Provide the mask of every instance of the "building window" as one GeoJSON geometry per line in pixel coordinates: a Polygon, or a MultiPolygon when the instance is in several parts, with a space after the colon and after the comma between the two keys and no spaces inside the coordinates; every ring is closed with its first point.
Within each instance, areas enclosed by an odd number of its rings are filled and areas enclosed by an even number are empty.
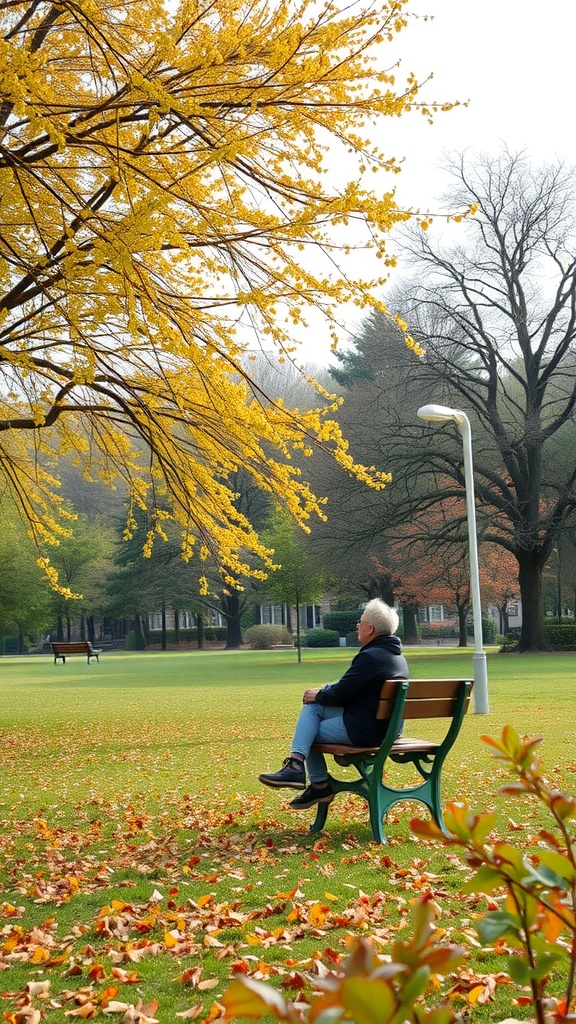
{"type": "Polygon", "coordinates": [[[444,609],[442,605],[436,606],[429,606],[429,621],[431,622],[444,620],[444,609]]]}

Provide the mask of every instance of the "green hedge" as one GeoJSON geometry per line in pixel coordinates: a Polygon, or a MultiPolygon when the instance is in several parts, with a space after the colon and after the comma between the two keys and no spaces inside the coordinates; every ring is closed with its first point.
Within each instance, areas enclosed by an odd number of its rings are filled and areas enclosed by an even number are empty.
{"type": "MultiPolygon", "coordinates": [[[[576,650],[576,625],[571,623],[553,624],[555,623],[545,623],[543,629],[544,640],[552,650],[576,650]]],[[[501,651],[506,652],[517,647],[521,633],[520,627],[515,627],[509,630],[505,638],[501,638],[502,642],[501,651]]]]}
{"type": "Polygon", "coordinates": [[[305,647],[338,647],[340,635],[338,631],[334,630],[315,628],[307,631],[305,638],[305,647]]]}
{"type": "MultiPolygon", "coordinates": [[[[450,626],[439,623],[438,626],[427,624],[419,624],[419,632],[422,639],[459,639],[459,630],[457,626],[450,626]]],[[[483,642],[487,644],[494,644],[496,641],[498,626],[493,620],[482,618],[483,642]]],[[[473,636],[473,624],[469,622],[467,632],[467,636],[473,636]]]]}
{"type": "Polygon", "coordinates": [[[559,650],[572,650],[576,649],[576,625],[572,624],[544,624],[544,636],[547,643],[553,648],[559,650]]]}
{"type": "MultiPolygon", "coordinates": [[[[226,627],[204,626],[204,639],[208,641],[222,641],[227,639],[227,631],[226,627]]],[[[186,627],[179,630],[179,642],[197,642],[198,636],[198,631],[196,627],[186,627]]],[[[161,643],[162,635],[162,630],[148,630],[146,634],[148,642],[152,644],[161,643]]],[[[176,643],[175,629],[166,629],[166,639],[168,643],[176,643]]]]}
{"type": "Polygon", "coordinates": [[[144,650],[146,649],[146,641],[142,634],[138,633],[134,630],[130,630],[126,637],[125,644],[125,650],[129,651],[144,650]]]}
{"type": "Polygon", "coordinates": [[[337,631],[339,636],[345,636],[350,632],[354,631],[361,614],[357,608],[356,610],[340,611],[326,613],[323,617],[323,629],[337,631]]]}
{"type": "MultiPolygon", "coordinates": [[[[198,632],[196,627],[188,627],[179,629],[179,642],[188,642],[197,641],[197,634],[198,632]]],[[[153,644],[162,642],[162,630],[147,630],[146,635],[149,642],[153,644]]],[[[168,643],[176,643],[176,634],[174,629],[166,629],[166,639],[168,643]]]]}

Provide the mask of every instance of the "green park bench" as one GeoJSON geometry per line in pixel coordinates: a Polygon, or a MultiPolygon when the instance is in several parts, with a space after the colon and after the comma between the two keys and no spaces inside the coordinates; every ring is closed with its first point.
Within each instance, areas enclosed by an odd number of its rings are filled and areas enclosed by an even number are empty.
{"type": "MultiPolygon", "coordinates": [[[[388,720],[388,728],[380,747],[361,747],[322,743],[316,744],[314,749],[333,756],[336,763],[342,766],[354,766],[361,778],[342,781],[329,775],[329,780],[334,793],[349,792],[361,796],[367,801],[373,837],[376,843],[386,843],[382,819],[392,805],[400,801],[413,800],[421,802],[429,809],[436,824],[446,833],[441,806],[441,774],[446,757],[457,739],[464,717],[468,708],[473,684],[471,680],[451,679],[422,679],[418,680],[388,680],[383,683],[377,717],[382,720],[388,720]],[[398,736],[401,721],[408,719],[437,719],[448,719],[444,737],[439,742],[398,736]],[[384,781],[384,772],[389,761],[402,765],[413,764],[422,780],[417,784],[396,788],[384,781]]],[[[310,831],[320,832],[325,825],[330,803],[320,803],[310,831]]]]}
{"type": "Polygon", "coordinates": [[[60,658],[64,664],[68,655],[82,654],[86,654],[88,664],[90,664],[91,658],[95,658],[99,663],[99,654],[103,652],[99,649],[94,649],[89,641],[63,642],[50,642],[54,656],[54,665],[60,658]]]}

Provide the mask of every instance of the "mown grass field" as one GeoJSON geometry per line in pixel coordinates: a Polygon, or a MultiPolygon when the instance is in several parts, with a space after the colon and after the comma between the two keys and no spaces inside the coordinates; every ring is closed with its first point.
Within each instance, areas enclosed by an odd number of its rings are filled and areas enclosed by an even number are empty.
{"type": "MultiPolygon", "coordinates": [[[[452,999],[478,1021],[531,1015],[528,1007],[510,1009],[516,991],[503,976],[501,956],[474,943],[473,919],[487,909],[484,898],[459,896],[466,870],[453,850],[414,838],[407,823],[419,810],[416,804],[399,805],[388,814],[386,847],[373,845],[363,802],[344,794],[332,804],[327,829],[320,837],[307,832],[315,812],[289,812],[290,793],[265,789],[256,781],[259,771],[277,769],[286,753],[303,688],[338,679],[354,652],[337,649],[305,652],[299,665],[294,652],[185,652],[105,653],[99,665],[74,656],[64,666],[45,656],[0,659],[0,856],[0,1011],[10,1014],[27,1005],[58,1024],[73,1016],[98,1017],[116,1003],[140,1006],[163,1024],[181,1019],[216,1020],[222,1014],[218,998],[237,972],[269,979],[294,998],[317,963],[338,964],[350,935],[374,934],[383,951],[404,924],[412,902],[426,892],[434,897],[445,939],[469,944],[468,981],[452,999]],[[29,982],[49,982],[36,997],[25,993],[29,982]]],[[[498,832],[525,847],[544,821],[534,807],[498,796],[504,775],[479,737],[498,734],[508,722],[522,735],[541,735],[546,776],[572,793],[575,789],[574,714],[576,696],[574,655],[488,656],[490,715],[469,714],[445,770],[445,800],[465,800],[480,810],[500,807],[498,832]]],[[[408,651],[412,676],[464,676],[472,671],[472,652],[421,648],[408,651]]],[[[434,723],[421,723],[418,734],[433,735],[434,723]]]]}

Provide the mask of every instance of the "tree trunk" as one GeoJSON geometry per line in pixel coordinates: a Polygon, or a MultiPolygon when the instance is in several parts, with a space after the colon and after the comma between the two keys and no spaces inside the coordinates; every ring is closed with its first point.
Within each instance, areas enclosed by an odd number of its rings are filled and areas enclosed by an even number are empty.
{"type": "Polygon", "coordinates": [[[167,649],[167,637],[166,614],[166,606],[163,602],[161,612],[161,650],[166,651],[167,649]]]}
{"type": "Polygon", "coordinates": [[[417,620],[418,604],[413,605],[403,605],[403,639],[404,643],[417,643],[419,638],[417,620]]]}
{"type": "Polygon", "coordinates": [[[541,551],[534,551],[518,552],[516,556],[519,564],[519,582],[522,607],[522,623],[520,639],[518,647],[519,652],[545,650],[547,646],[544,637],[544,608],[542,575],[546,559],[545,554],[541,551]]]}
{"type": "Polygon", "coordinates": [[[136,650],[146,650],[146,641],[142,622],[142,618],[140,614],[136,614],[134,618],[134,629],[136,637],[136,650]]]}
{"type": "Polygon", "coordinates": [[[95,616],[91,615],[86,618],[87,636],[88,640],[93,644],[95,643],[95,622],[94,617],[95,616]]]}
{"type": "Polygon", "coordinates": [[[242,643],[242,634],[240,621],[241,611],[241,606],[240,593],[235,590],[231,590],[229,594],[224,594],[222,598],[222,603],[226,619],[227,632],[226,637],[226,650],[231,650],[238,649],[242,643]]]}
{"type": "Polygon", "coordinates": [[[298,594],[296,596],[296,620],[297,624],[296,628],[297,638],[297,657],[298,663],[301,663],[302,658],[301,651],[300,618],[300,604],[298,594]]]}
{"type": "Polygon", "coordinates": [[[174,611],[174,632],[175,644],[179,645],[180,641],[180,617],[179,612],[176,608],[174,611]]]}
{"type": "Polygon", "coordinates": [[[459,637],[458,647],[468,647],[467,620],[469,606],[467,603],[466,605],[458,607],[458,615],[459,637]]]}
{"type": "Polygon", "coordinates": [[[203,649],[204,645],[204,623],[203,616],[201,613],[197,613],[197,645],[199,650],[203,649]]]}

